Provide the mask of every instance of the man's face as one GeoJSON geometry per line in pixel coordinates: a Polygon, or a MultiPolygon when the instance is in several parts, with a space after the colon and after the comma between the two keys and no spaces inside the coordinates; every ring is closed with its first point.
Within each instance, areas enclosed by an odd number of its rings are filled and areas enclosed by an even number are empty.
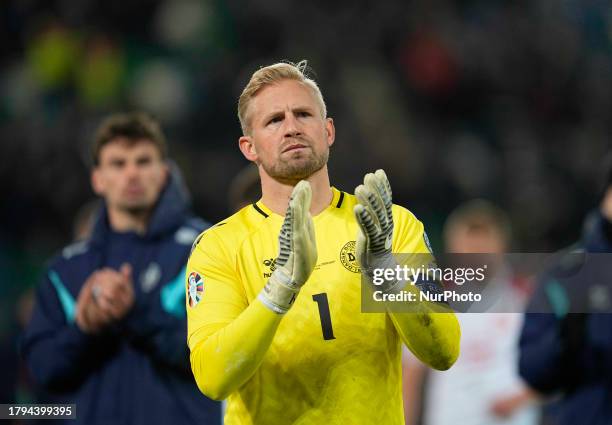
{"type": "Polygon", "coordinates": [[[322,118],[319,104],[310,88],[297,81],[291,80],[284,80],[264,88],[252,99],[247,112],[247,117],[251,131],[240,139],[240,146],[247,159],[256,162],[271,177],[280,181],[297,181],[308,177],[325,166],[329,156],[329,148],[334,140],[335,132],[332,120],[322,118]]]}
{"type": "Polygon", "coordinates": [[[448,252],[455,253],[478,253],[501,254],[505,253],[506,249],[503,237],[499,232],[492,228],[472,229],[466,226],[459,226],[452,231],[448,239],[446,248],[448,252]]]}
{"type": "Polygon", "coordinates": [[[158,149],[151,141],[143,140],[130,144],[125,138],[116,138],[102,148],[99,155],[99,163],[92,172],[92,182],[94,190],[98,195],[104,197],[109,209],[116,209],[131,213],[138,213],[145,212],[153,207],[165,183],[167,176],[167,168],[158,149]]]}
{"type": "Polygon", "coordinates": [[[497,275],[498,271],[503,268],[504,260],[503,256],[507,251],[507,243],[501,231],[494,228],[479,228],[475,229],[465,225],[459,225],[447,235],[446,246],[447,253],[460,254],[489,254],[484,256],[466,256],[462,258],[455,258],[463,263],[463,267],[469,267],[474,268],[481,267],[486,263],[486,281],[491,283],[491,278],[497,275]]]}

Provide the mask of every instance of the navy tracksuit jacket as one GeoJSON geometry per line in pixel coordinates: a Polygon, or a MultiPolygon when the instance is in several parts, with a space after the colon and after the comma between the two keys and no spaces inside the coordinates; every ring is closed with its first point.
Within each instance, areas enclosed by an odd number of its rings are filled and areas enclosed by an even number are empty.
{"type": "Polygon", "coordinates": [[[193,240],[207,225],[190,213],[186,193],[181,187],[178,175],[170,178],[157,203],[144,237],[133,232],[117,233],[110,229],[105,208],[101,209],[90,239],[67,247],[51,262],[37,291],[34,313],[22,339],[22,352],[36,381],[50,397],[47,401],[76,403],[77,419],[65,423],[94,425],[99,424],[128,425],[173,424],[220,424],[220,404],[209,400],[199,392],[190,370],[188,349],[186,345],[185,281],[185,266],[193,240]],[[82,285],[95,270],[106,267],[118,270],[123,262],[131,263],[136,305],[125,318],[100,335],[86,335],[75,325],[75,304],[82,285]]]}
{"type": "Polygon", "coordinates": [[[551,412],[560,425],[612,425],[612,225],[598,213],[583,238],[578,252],[565,254],[556,266],[541,278],[539,288],[530,304],[520,339],[520,353],[519,372],[531,387],[545,394],[561,393],[562,397],[552,408],[551,412]]]}

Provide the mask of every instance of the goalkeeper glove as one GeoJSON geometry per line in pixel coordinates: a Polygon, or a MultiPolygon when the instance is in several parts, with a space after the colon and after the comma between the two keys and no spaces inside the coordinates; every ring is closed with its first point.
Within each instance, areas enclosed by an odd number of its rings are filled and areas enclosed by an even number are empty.
{"type": "MultiPolygon", "coordinates": [[[[392,194],[390,185],[384,170],[377,170],[374,174],[368,173],[364,178],[364,184],[357,186],[355,193],[358,203],[354,208],[354,213],[360,228],[357,236],[356,247],[356,255],[362,271],[368,278],[372,282],[375,269],[395,268],[397,263],[391,252],[394,225],[392,211],[392,194]]],[[[385,292],[389,292],[401,290],[405,282],[392,280],[384,282],[384,286],[379,289],[385,292]]]]}
{"type": "MultiPolygon", "coordinates": [[[[392,192],[387,176],[383,170],[377,170],[374,174],[368,173],[364,178],[364,184],[359,186],[354,190],[358,203],[353,209],[360,229],[358,233],[356,245],[356,255],[362,271],[372,284],[375,269],[395,269],[398,264],[391,250],[394,225],[392,211],[392,192]]],[[[438,282],[426,279],[420,279],[413,282],[396,279],[390,279],[377,288],[385,293],[401,291],[409,283],[413,283],[420,291],[432,294],[441,294],[441,288],[438,282]]],[[[428,260],[433,260],[433,256],[430,252],[428,260]]],[[[422,257],[416,256],[418,261],[422,257]]]]}
{"type": "Polygon", "coordinates": [[[279,236],[279,254],[276,260],[276,268],[258,297],[262,303],[275,312],[281,314],[286,313],[294,302],[300,289],[308,279],[313,270],[317,260],[317,253],[316,242],[312,218],[309,212],[312,194],[310,184],[306,181],[300,181],[293,190],[279,236]]]}

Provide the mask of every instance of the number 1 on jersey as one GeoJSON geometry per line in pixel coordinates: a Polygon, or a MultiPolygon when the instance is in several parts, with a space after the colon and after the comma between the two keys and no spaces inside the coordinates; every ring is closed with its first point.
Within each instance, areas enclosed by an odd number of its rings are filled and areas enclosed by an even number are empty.
{"type": "Polygon", "coordinates": [[[328,300],[326,292],[312,295],[313,301],[317,303],[320,317],[323,336],[324,340],[330,340],[335,339],[333,332],[328,300]]]}

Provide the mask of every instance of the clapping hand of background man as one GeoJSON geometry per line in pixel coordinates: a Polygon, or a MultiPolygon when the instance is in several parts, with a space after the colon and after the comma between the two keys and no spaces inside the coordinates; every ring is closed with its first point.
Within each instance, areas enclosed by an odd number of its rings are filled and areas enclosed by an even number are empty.
{"type": "Polygon", "coordinates": [[[99,333],[111,324],[124,318],[134,305],[134,291],[132,281],[132,267],[125,262],[118,271],[108,268],[104,268],[96,271],[90,275],[79,294],[76,310],[76,323],[83,332],[91,334],[99,333]]]}

